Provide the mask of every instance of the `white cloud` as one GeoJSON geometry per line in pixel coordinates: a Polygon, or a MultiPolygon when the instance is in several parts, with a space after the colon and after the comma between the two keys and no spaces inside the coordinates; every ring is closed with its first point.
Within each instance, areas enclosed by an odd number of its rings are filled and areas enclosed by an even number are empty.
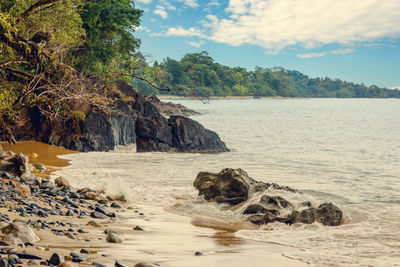
{"type": "Polygon", "coordinates": [[[168,36],[172,36],[189,37],[195,37],[206,38],[206,37],[199,29],[192,27],[188,29],[185,29],[180,26],[176,27],[173,27],[169,28],[165,34],[162,35],[168,36]]]}
{"type": "Polygon", "coordinates": [[[372,42],[384,38],[400,38],[400,0],[394,0],[297,0],[230,0],[226,9],[227,17],[218,17],[214,15],[208,15],[201,28],[196,29],[200,34],[196,36],[204,35],[206,39],[235,46],[246,44],[261,46],[266,49],[267,53],[277,53],[284,48],[296,45],[309,49],[321,47],[327,44],[353,45],[365,42],[372,42]]]}
{"type": "Polygon", "coordinates": [[[198,48],[205,43],[202,39],[201,41],[197,42],[191,41],[186,41],[186,43],[190,45],[198,48]]]}
{"type": "Polygon", "coordinates": [[[166,9],[171,10],[176,10],[176,7],[166,0],[160,0],[159,3],[164,6],[165,6],[166,9]]]}
{"type": "Polygon", "coordinates": [[[354,49],[352,48],[347,48],[345,49],[341,49],[330,51],[331,54],[346,54],[353,53],[354,51],[354,49]]]}
{"type": "Polygon", "coordinates": [[[144,4],[148,4],[152,2],[152,0],[136,0],[136,1],[144,4]]]}
{"type": "Polygon", "coordinates": [[[302,54],[298,54],[297,57],[302,58],[309,58],[322,57],[327,55],[327,52],[320,52],[316,53],[312,53],[302,54]]]}
{"type": "Polygon", "coordinates": [[[166,19],[168,17],[168,13],[166,11],[164,6],[158,5],[157,4],[155,11],[154,9],[154,14],[156,14],[160,16],[164,19],[166,19]]]}
{"type": "Polygon", "coordinates": [[[197,0],[179,0],[179,2],[183,2],[186,6],[188,6],[192,8],[196,8],[200,5],[197,2],[197,0]]]}

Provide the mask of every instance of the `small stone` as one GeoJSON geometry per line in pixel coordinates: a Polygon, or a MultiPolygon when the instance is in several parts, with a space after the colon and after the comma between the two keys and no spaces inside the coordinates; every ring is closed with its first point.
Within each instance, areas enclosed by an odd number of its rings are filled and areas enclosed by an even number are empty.
{"type": "Polygon", "coordinates": [[[117,267],[125,267],[127,266],[123,264],[117,260],[118,261],[116,261],[114,266],[117,267]]]}
{"type": "Polygon", "coordinates": [[[95,262],[93,262],[92,265],[96,267],[107,267],[105,265],[95,262]]]}
{"type": "Polygon", "coordinates": [[[55,189],[55,185],[54,182],[50,181],[49,181],[42,183],[40,186],[41,189],[55,189]]]}
{"type": "Polygon", "coordinates": [[[37,158],[38,156],[38,154],[36,153],[32,153],[31,156],[31,158],[37,158]]]}
{"type": "Polygon", "coordinates": [[[85,196],[86,198],[91,200],[97,197],[97,193],[93,192],[89,192],[91,191],[87,192],[86,191],[85,196]]]}
{"type": "Polygon", "coordinates": [[[203,254],[200,252],[195,252],[195,256],[201,256],[203,254]]]}
{"type": "Polygon", "coordinates": [[[71,239],[76,240],[77,239],[73,233],[69,232],[68,231],[65,235],[71,239]]]}
{"type": "Polygon", "coordinates": [[[122,207],[118,204],[114,202],[112,202],[111,205],[112,208],[120,208],[122,207]]]}
{"type": "Polygon", "coordinates": [[[70,210],[68,210],[65,216],[73,216],[74,215],[72,211],[70,210]]]}
{"type": "Polygon", "coordinates": [[[112,243],[122,243],[122,239],[116,234],[115,233],[112,233],[108,234],[108,235],[106,239],[107,242],[112,243]]]}
{"type": "Polygon", "coordinates": [[[108,235],[109,234],[111,233],[118,234],[115,230],[109,229],[107,229],[103,232],[108,235]]]}
{"type": "Polygon", "coordinates": [[[91,217],[93,218],[100,219],[106,219],[110,218],[106,215],[100,212],[96,211],[95,211],[91,213],[91,217]]]}
{"type": "Polygon", "coordinates": [[[29,186],[27,185],[21,184],[17,186],[14,191],[22,197],[29,197],[31,194],[31,190],[29,186]]]}
{"type": "Polygon", "coordinates": [[[91,253],[87,250],[83,248],[80,250],[80,253],[87,254],[91,253]]]}
{"type": "Polygon", "coordinates": [[[16,254],[18,251],[18,249],[14,248],[10,248],[12,249],[8,249],[7,252],[9,254],[16,254]]]}
{"type": "Polygon", "coordinates": [[[58,265],[63,262],[64,262],[64,259],[57,253],[53,253],[48,262],[49,262],[50,265],[58,265]]]}
{"type": "Polygon", "coordinates": [[[138,231],[143,231],[143,228],[142,228],[138,225],[134,227],[133,230],[138,231]]]}
{"type": "Polygon", "coordinates": [[[16,255],[21,259],[28,259],[41,260],[42,258],[42,257],[35,255],[27,253],[17,253],[16,255]]]}
{"type": "Polygon", "coordinates": [[[32,164],[37,170],[41,171],[45,171],[46,169],[46,168],[43,164],[39,162],[36,162],[32,164]]]}
{"type": "Polygon", "coordinates": [[[0,246],[9,246],[9,244],[7,242],[1,241],[0,242],[0,246]]]}
{"type": "Polygon", "coordinates": [[[37,261],[33,260],[29,260],[27,263],[28,266],[37,265],[39,265],[37,261]]]}
{"type": "Polygon", "coordinates": [[[59,187],[70,187],[70,185],[68,181],[62,177],[59,177],[55,179],[55,184],[59,187]]]}

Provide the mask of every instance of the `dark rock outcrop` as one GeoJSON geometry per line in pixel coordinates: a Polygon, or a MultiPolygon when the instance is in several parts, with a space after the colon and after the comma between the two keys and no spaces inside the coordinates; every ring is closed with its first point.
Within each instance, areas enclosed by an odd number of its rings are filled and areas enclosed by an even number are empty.
{"type": "Polygon", "coordinates": [[[248,176],[246,172],[240,169],[234,169],[226,168],[219,173],[203,172],[199,172],[194,182],[194,187],[199,191],[199,195],[204,197],[205,200],[220,203],[227,203],[233,205],[240,204],[245,207],[242,214],[246,216],[246,220],[258,225],[279,222],[287,224],[302,223],[309,224],[317,222],[330,226],[336,226],[340,224],[342,217],[342,212],[338,207],[331,203],[326,203],[320,204],[317,208],[309,201],[298,204],[292,203],[283,197],[277,194],[279,190],[285,191],[285,196],[296,193],[301,193],[296,190],[286,186],[282,186],[272,183],[259,182],[248,176]],[[251,203],[245,206],[246,201],[251,203]]]}
{"type": "MultiPolygon", "coordinates": [[[[105,109],[97,106],[90,106],[83,112],[76,112],[72,114],[68,114],[64,120],[51,121],[36,108],[26,111],[25,117],[29,118],[23,127],[14,126],[14,136],[19,140],[34,140],[65,147],[69,149],[81,151],[109,151],[120,145],[137,144],[138,151],[165,151],[188,152],[224,152],[228,150],[216,133],[206,129],[197,122],[181,116],[173,116],[167,120],[159,111],[159,107],[164,105],[154,96],[149,100],[125,82],[120,80],[115,82],[106,93],[110,103],[105,109]]],[[[184,109],[180,104],[179,108],[184,109]]]]}
{"type": "Polygon", "coordinates": [[[168,120],[160,114],[149,117],[138,118],[136,122],[137,144],[137,152],[150,151],[157,151],[196,152],[225,152],[229,151],[216,133],[205,128],[197,122],[191,119],[181,116],[171,116],[168,120]]]}
{"type": "Polygon", "coordinates": [[[151,103],[154,107],[156,107],[159,112],[163,115],[167,117],[174,116],[186,116],[188,117],[192,115],[201,114],[180,104],[176,104],[171,102],[164,102],[159,99],[154,95],[147,98],[151,103]]]}

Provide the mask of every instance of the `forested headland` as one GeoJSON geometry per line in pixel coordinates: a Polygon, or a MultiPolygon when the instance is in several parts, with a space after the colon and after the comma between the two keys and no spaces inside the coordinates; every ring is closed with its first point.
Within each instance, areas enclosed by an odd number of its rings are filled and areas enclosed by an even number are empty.
{"type": "Polygon", "coordinates": [[[187,54],[178,61],[167,57],[161,62],[149,62],[139,51],[140,41],[135,35],[135,31],[139,26],[143,11],[136,8],[133,0],[0,0],[0,123],[1,135],[5,135],[9,125],[22,125],[31,120],[31,113],[38,114],[51,122],[66,121],[70,118],[84,120],[87,110],[92,107],[105,108],[113,101],[110,97],[114,89],[114,80],[123,79],[145,94],[167,93],[180,95],[201,96],[273,96],[296,97],[400,97],[400,91],[326,78],[311,78],[297,71],[280,68],[270,68],[260,67],[250,70],[240,67],[230,67],[219,64],[206,52],[187,54]]]}
{"type": "MultiPolygon", "coordinates": [[[[214,61],[213,58],[205,51],[198,53],[186,54],[183,58],[178,61],[168,57],[160,63],[154,61],[153,68],[161,68],[164,72],[162,82],[172,88],[184,88],[182,92],[174,92],[174,94],[189,96],[194,95],[206,97],[213,96],[271,96],[294,97],[327,97],[350,98],[384,98],[391,97],[396,98],[400,97],[400,91],[374,86],[368,86],[326,77],[324,78],[311,78],[301,72],[294,70],[289,70],[279,67],[268,68],[262,67],[258,67],[250,71],[241,67],[231,67],[222,65],[214,61]]],[[[141,87],[147,94],[156,93],[150,86],[142,85],[141,87]]]]}

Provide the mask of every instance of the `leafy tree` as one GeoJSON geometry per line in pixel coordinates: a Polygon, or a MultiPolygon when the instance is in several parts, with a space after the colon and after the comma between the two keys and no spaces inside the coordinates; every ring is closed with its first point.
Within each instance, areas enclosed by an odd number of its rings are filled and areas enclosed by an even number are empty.
{"type": "Polygon", "coordinates": [[[133,0],[87,0],[82,3],[80,14],[86,34],[86,41],[73,52],[73,56],[76,66],[79,70],[93,73],[108,72],[110,63],[115,63],[114,68],[118,68],[119,61],[129,60],[140,44],[140,40],[136,38],[132,34],[139,25],[142,11],[135,8],[133,0]]]}

